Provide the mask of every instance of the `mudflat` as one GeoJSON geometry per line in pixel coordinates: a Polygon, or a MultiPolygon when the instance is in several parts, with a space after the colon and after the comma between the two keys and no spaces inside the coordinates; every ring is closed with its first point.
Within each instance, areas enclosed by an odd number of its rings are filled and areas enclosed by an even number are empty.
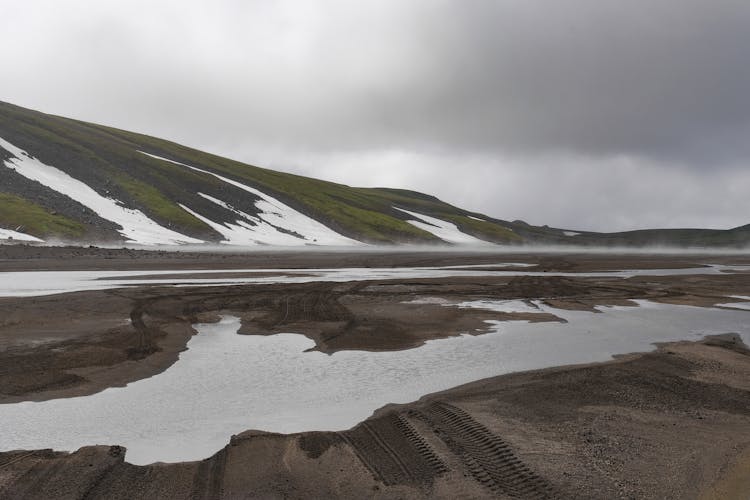
{"type": "MultiPolygon", "coordinates": [[[[554,368],[491,378],[425,397],[414,403],[383,408],[349,431],[280,435],[249,430],[234,437],[224,449],[200,462],[138,466],[126,463],[124,450],[113,443],[67,453],[48,450],[0,452],[0,496],[11,498],[73,498],[402,497],[483,498],[746,498],[750,473],[750,354],[737,336],[723,335],[695,343],[682,342],[663,345],[654,352],[624,356],[610,362],[583,366],[554,368]]],[[[159,374],[175,362],[194,332],[192,325],[230,313],[242,319],[240,334],[252,335],[294,331],[310,337],[319,351],[410,349],[431,339],[489,331],[487,320],[561,321],[551,313],[503,312],[445,307],[443,303],[473,300],[538,300],[560,309],[594,310],[599,305],[632,305],[637,300],[710,307],[750,295],[750,274],[741,270],[721,273],[630,277],[554,275],[628,269],[681,269],[715,264],[750,265],[748,256],[715,255],[555,254],[429,251],[327,253],[319,252],[216,253],[33,247],[0,246],[0,271],[85,270],[278,269],[492,265],[500,262],[529,264],[535,276],[484,276],[301,283],[170,287],[154,285],[33,297],[0,297],[0,404],[85,395],[159,374]]]]}

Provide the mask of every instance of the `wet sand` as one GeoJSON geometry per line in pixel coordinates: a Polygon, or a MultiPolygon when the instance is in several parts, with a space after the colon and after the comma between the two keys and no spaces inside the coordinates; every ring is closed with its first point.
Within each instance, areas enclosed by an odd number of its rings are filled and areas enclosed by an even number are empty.
{"type": "MultiPolygon", "coordinates": [[[[674,498],[725,497],[743,489],[750,439],[750,355],[737,342],[725,337],[701,343],[673,343],[652,353],[629,356],[605,364],[551,369],[492,378],[423,398],[414,404],[386,408],[348,432],[283,435],[248,432],[234,438],[224,450],[201,462],[146,466],[128,465],[120,447],[88,447],[71,454],[46,451],[0,453],[0,497],[174,498],[299,497],[425,497],[674,498]]],[[[706,307],[733,301],[728,295],[750,295],[750,273],[675,276],[643,276],[626,279],[543,276],[455,278],[181,288],[159,286],[82,292],[42,297],[0,299],[0,404],[84,395],[160,373],[173,364],[193,333],[191,325],[229,313],[242,317],[241,334],[261,334],[296,331],[314,340],[318,350],[329,353],[347,349],[384,350],[408,349],[434,338],[487,331],[486,319],[560,320],[552,315],[514,314],[407,303],[414,300],[538,299],[559,308],[590,310],[597,305],[628,305],[633,298],[706,307]]],[[[645,268],[692,267],[707,263],[749,264],[748,257],[713,256],[511,255],[463,253],[316,254],[182,255],[88,249],[40,249],[26,260],[18,247],[1,251],[0,270],[59,269],[199,269],[449,265],[525,262],[536,265],[532,270],[581,271],[645,268]],[[61,262],[56,259],[80,251],[85,255],[61,262]]]]}

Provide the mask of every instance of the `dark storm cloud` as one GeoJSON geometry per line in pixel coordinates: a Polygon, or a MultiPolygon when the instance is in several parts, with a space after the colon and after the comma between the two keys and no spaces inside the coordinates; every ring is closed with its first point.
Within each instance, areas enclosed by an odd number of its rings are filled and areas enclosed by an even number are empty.
{"type": "Polygon", "coordinates": [[[750,152],[750,56],[750,3],[742,1],[656,0],[651,1],[579,0],[536,2],[518,0],[392,1],[355,2],[343,1],[102,2],[76,1],[5,2],[0,22],[1,99],[36,108],[154,134],[251,162],[355,184],[397,185],[434,192],[459,205],[482,204],[473,208],[501,217],[523,217],[542,223],[612,229],[648,225],[733,225],[750,212],[749,204],[728,186],[747,186],[747,159],[750,152]],[[505,180],[530,183],[521,189],[528,197],[515,196],[505,180]],[[608,192],[608,208],[596,203],[600,192],[608,192]],[[551,194],[567,205],[547,206],[551,194]],[[612,179],[619,179],[619,187],[610,190],[612,179]],[[697,200],[684,193],[703,193],[697,200]]]}
{"type": "MultiPolygon", "coordinates": [[[[430,93],[412,89],[418,112],[411,115],[428,117],[430,123],[450,125],[435,132],[445,144],[455,137],[468,146],[532,152],[560,149],[586,154],[618,154],[663,156],[685,160],[731,160],[748,152],[750,125],[750,100],[746,98],[750,77],[750,5],[746,2],[716,2],[673,0],[646,2],[586,0],[562,2],[472,2],[472,10],[456,4],[441,23],[430,23],[430,45],[451,70],[436,80],[430,93]]],[[[395,102],[393,110],[406,103],[395,102]]]]}

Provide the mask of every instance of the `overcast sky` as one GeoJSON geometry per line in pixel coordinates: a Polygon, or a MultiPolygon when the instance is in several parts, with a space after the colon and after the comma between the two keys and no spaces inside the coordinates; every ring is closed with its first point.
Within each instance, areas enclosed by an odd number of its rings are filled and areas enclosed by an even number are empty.
{"type": "Polygon", "coordinates": [[[0,0],[0,100],[44,111],[151,134],[250,163],[354,185],[401,187],[430,193],[456,205],[505,219],[576,229],[617,230],[650,227],[732,227],[750,222],[750,3],[745,0],[548,0],[472,0],[206,1],[0,0]]]}

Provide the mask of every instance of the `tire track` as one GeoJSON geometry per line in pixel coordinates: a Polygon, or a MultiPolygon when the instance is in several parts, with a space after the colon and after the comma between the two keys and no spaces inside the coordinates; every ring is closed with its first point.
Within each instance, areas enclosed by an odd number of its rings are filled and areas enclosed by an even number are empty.
{"type": "Polygon", "coordinates": [[[445,463],[425,440],[422,436],[406,418],[401,414],[393,414],[392,416],[395,425],[407,439],[415,450],[419,453],[434,471],[437,475],[449,471],[445,463]]]}
{"type": "Polygon", "coordinates": [[[52,478],[65,469],[65,465],[61,459],[53,459],[49,462],[45,461],[40,461],[36,463],[12,485],[12,488],[6,492],[9,498],[23,499],[24,498],[43,498],[45,488],[52,478]]]}
{"type": "Polygon", "coordinates": [[[203,461],[198,468],[193,479],[192,491],[190,496],[191,500],[211,500],[221,498],[223,482],[227,459],[227,449],[224,448],[211,458],[203,461]]]}
{"type": "Polygon", "coordinates": [[[535,473],[517,457],[508,444],[460,408],[444,403],[435,402],[428,406],[422,415],[440,431],[438,435],[455,454],[459,456],[468,470],[477,481],[494,493],[501,493],[515,498],[542,499],[560,498],[560,494],[554,491],[551,485],[544,479],[535,473]]]}
{"type": "Polygon", "coordinates": [[[431,485],[435,477],[447,471],[447,466],[413,426],[401,415],[394,412],[373,420],[366,421],[351,430],[339,433],[352,447],[364,465],[372,472],[374,477],[389,486],[399,484],[431,485]]]}
{"type": "Polygon", "coordinates": [[[392,452],[382,446],[382,440],[375,438],[369,426],[362,424],[349,431],[339,434],[350,444],[361,461],[372,473],[375,479],[382,481],[386,486],[407,483],[408,474],[404,469],[403,464],[392,456],[392,452]]]}

